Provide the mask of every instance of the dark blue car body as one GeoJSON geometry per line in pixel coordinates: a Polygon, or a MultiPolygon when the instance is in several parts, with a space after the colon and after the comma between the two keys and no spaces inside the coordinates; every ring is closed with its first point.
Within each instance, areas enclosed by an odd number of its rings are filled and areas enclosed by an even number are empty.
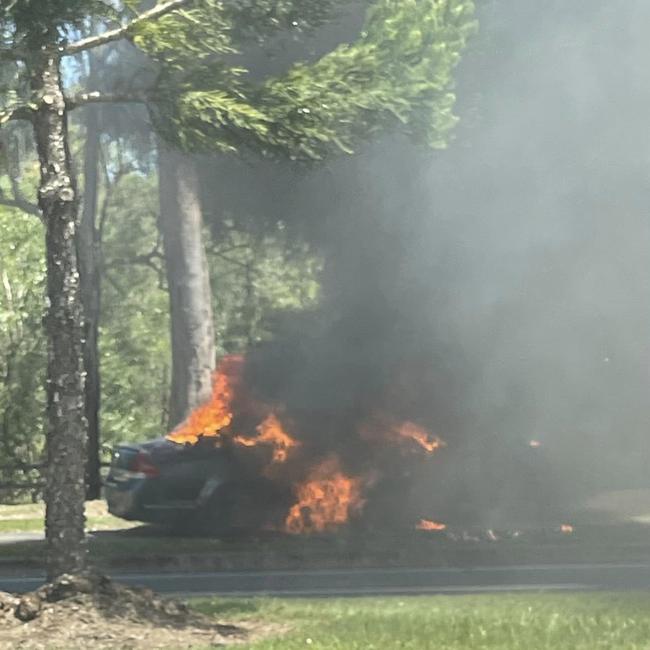
{"type": "MultiPolygon", "coordinates": [[[[123,519],[147,522],[177,528],[181,527],[216,532],[238,529],[260,529],[279,526],[290,501],[290,489],[262,476],[259,463],[243,461],[233,449],[208,439],[193,445],[180,444],[162,438],[141,444],[123,444],[114,449],[110,470],[105,483],[105,495],[110,513],[123,519]]],[[[248,455],[247,460],[255,457],[248,455]]]]}

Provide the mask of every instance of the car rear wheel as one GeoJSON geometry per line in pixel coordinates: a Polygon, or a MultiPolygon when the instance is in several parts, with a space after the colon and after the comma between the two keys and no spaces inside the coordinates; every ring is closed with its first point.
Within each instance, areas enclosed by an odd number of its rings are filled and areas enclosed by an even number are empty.
{"type": "Polygon", "coordinates": [[[220,487],[209,497],[197,513],[197,525],[204,533],[219,535],[240,535],[280,528],[287,508],[285,491],[269,480],[260,480],[252,482],[228,484],[220,487]]]}

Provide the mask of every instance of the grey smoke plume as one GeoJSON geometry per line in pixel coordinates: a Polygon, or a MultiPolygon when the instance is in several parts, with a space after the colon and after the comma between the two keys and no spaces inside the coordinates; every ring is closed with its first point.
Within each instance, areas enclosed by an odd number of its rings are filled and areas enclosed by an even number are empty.
{"type": "MultiPolygon", "coordinates": [[[[297,411],[348,414],[352,419],[381,399],[386,386],[395,382],[396,368],[415,368],[394,409],[430,428],[449,442],[445,461],[417,468],[416,511],[497,525],[524,519],[557,519],[576,502],[597,490],[648,485],[648,448],[650,348],[650,237],[648,165],[650,161],[650,85],[648,80],[650,5],[642,0],[554,2],[495,0],[480,4],[481,33],[459,71],[458,97],[461,122],[449,150],[432,155],[394,138],[349,159],[304,174],[264,164],[229,169],[233,203],[243,187],[264,188],[255,196],[248,192],[247,210],[274,208],[285,220],[302,223],[327,260],[324,304],[318,314],[293,322],[284,347],[276,347],[269,379],[261,385],[286,400],[297,411]]],[[[328,441],[322,444],[342,445],[346,434],[342,427],[328,441]]]]}

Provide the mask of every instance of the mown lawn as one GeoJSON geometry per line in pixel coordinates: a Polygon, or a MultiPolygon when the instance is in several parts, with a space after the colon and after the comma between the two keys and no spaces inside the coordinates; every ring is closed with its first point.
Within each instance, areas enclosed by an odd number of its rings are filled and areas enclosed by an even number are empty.
{"type": "Polygon", "coordinates": [[[263,620],[289,624],[292,629],[285,635],[238,647],[253,650],[388,650],[394,649],[415,650],[648,650],[650,646],[650,595],[593,594],[585,595],[532,594],[437,597],[278,600],[274,599],[217,599],[194,601],[193,606],[224,621],[263,620]]]}
{"type": "MultiPolygon", "coordinates": [[[[0,505],[0,533],[39,532],[44,530],[44,506],[41,502],[36,504],[0,505]]],[[[105,502],[99,500],[86,503],[87,530],[125,529],[136,525],[108,514],[105,502]]]]}

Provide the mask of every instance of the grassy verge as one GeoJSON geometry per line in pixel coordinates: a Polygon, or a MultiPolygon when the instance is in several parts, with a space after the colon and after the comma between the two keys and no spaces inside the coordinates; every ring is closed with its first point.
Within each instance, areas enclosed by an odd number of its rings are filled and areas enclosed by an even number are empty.
{"type": "MultiPolygon", "coordinates": [[[[336,534],[306,537],[266,533],[245,538],[219,539],[173,534],[116,518],[107,513],[105,502],[96,501],[87,503],[88,531],[99,531],[89,539],[90,559],[100,568],[141,566],[143,561],[164,568],[176,569],[181,564],[186,568],[193,566],[199,569],[267,569],[390,566],[399,567],[422,567],[604,562],[650,563],[647,526],[632,524],[577,525],[571,534],[564,534],[553,528],[529,531],[516,537],[500,537],[495,540],[452,537],[447,531],[430,533],[413,530],[369,533],[343,529],[336,534]]],[[[2,535],[23,532],[42,532],[44,508],[38,504],[0,506],[0,565],[15,564],[37,567],[43,562],[43,543],[38,541],[15,541],[2,543],[2,535]]]]}
{"type": "MultiPolygon", "coordinates": [[[[44,504],[0,505],[0,533],[40,532],[44,530],[44,504]]],[[[86,503],[87,530],[118,530],[132,527],[132,524],[109,514],[103,501],[94,501],[86,503]]]]}
{"type": "MultiPolygon", "coordinates": [[[[44,518],[40,517],[38,518],[10,519],[6,520],[0,519],[0,533],[44,532],[44,518]]],[[[88,531],[103,530],[109,530],[125,528],[124,523],[116,518],[108,517],[88,517],[86,521],[88,531]]]]}
{"type": "Polygon", "coordinates": [[[252,650],[289,650],[309,648],[315,650],[546,650],[648,650],[650,635],[650,596],[609,594],[585,595],[517,595],[318,600],[285,600],[263,599],[252,600],[218,599],[193,601],[193,607],[227,621],[262,620],[288,624],[292,628],[286,635],[239,647],[252,650]]]}
{"type": "MultiPolygon", "coordinates": [[[[211,570],[373,567],[426,567],[582,563],[650,563],[650,547],[647,542],[647,532],[643,530],[643,539],[626,535],[624,530],[620,535],[610,537],[598,531],[588,536],[575,536],[557,540],[503,540],[495,542],[467,542],[420,534],[372,536],[339,534],[319,537],[269,536],[226,539],[191,537],[169,534],[159,530],[144,527],[114,532],[98,532],[88,538],[91,561],[100,569],[142,567],[144,563],[163,569],[194,568],[198,570],[211,570]]],[[[0,566],[15,565],[38,567],[43,563],[44,542],[33,540],[0,543],[0,566]]]]}

